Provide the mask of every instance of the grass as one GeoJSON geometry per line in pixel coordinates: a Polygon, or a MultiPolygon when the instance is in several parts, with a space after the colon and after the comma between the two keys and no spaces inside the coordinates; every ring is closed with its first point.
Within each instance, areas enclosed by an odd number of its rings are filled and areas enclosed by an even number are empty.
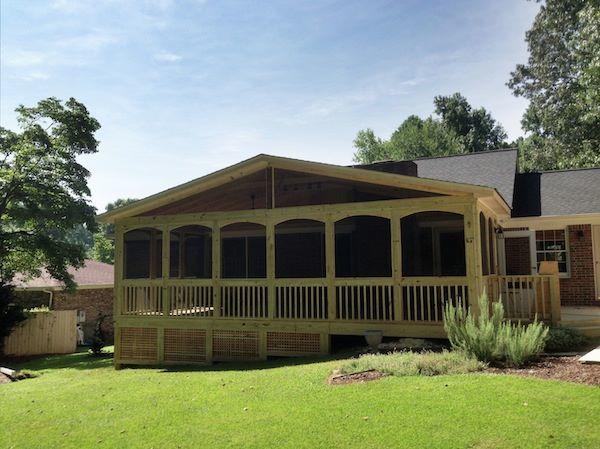
{"type": "Polygon", "coordinates": [[[35,372],[39,377],[0,386],[0,448],[211,448],[389,448],[600,448],[597,418],[600,414],[600,388],[559,382],[488,374],[476,374],[424,377],[387,377],[379,381],[333,387],[326,384],[325,379],[343,361],[309,359],[281,360],[249,364],[220,364],[200,369],[137,368],[113,371],[110,358],[97,359],[81,353],[32,361],[21,366],[35,372]]]}
{"type": "Polygon", "coordinates": [[[465,374],[482,370],[486,365],[457,351],[445,351],[441,352],[426,352],[422,353],[406,352],[397,352],[389,354],[367,354],[343,363],[340,369],[340,373],[352,373],[369,370],[373,370],[397,376],[410,376],[421,375],[428,376],[452,374],[465,374]]]}

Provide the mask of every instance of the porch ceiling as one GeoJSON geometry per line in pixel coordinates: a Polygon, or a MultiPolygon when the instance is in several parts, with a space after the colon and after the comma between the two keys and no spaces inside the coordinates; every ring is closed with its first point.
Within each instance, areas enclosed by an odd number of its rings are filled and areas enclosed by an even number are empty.
{"type": "Polygon", "coordinates": [[[498,206],[499,210],[509,211],[508,207],[497,192],[492,188],[452,182],[420,178],[392,173],[376,172],[371,170],[320,163],[261,154],[252,158],[202,177],[150,196],[129,205],[106,212],[97,217],[101,222],[112,223],[117,220],[138,215],[228,183],[235,181],[261,170],[268,168],[288,170],[310,174],[325,176],[342,180],[360,182],[391,187],[415,190],[434,194],[451,195],[473,195],[477,197],[487,198],[498,206]]]}

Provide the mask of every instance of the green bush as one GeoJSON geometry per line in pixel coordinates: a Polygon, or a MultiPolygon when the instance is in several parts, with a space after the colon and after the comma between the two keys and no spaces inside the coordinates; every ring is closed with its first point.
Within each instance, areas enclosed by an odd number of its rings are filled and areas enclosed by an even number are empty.
{"type": "Polygon", "coordinates": [[[548,333],[548,328],[537,320],[530,324],[526,325],[512,323],[504,319],[504,308],[500,301],[490,304],[485,292],[479,299],[479,315],[475,317],[471,310],[465,311],[460,303],[456,308],[447,302],[444,312],[444,327],[453,348],[464,352],[483,362],[490,363],[502,363],[513,366],[521,366],[535,358],[542,352],[548,333]]]}
{"type": "Polygon", "coordinates": [[[567,352],[579,349],[588,343],[588,338],[576,329],[568,327],[551,327],[549,330],[548,337],[545,346],[545,352],[567,352]]]}
{"type": "Polygon", "coordinates": [[[439,353],[433,352],[416,353],[412,352],[396,352],[388,354],[367,354],[351,360],[340,367],[341,372],[347,374],[370,370],[374,370],[396,376],[413,376],[417,375],[428,376],[450,374],[463,374],[482,370],[486,365],[460,351],[444,351],[439,353]]]}

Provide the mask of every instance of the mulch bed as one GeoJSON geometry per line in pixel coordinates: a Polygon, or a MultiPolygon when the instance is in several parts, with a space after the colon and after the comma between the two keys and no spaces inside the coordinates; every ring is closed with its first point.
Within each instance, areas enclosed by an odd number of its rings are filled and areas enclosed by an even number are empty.
{"type": "Polygon", "coordinates": [[[490,367],[485,371],[497,374],[509,374],[546,379],[558,380],[586,384],[596,386],[600,386],[600,364],[584,364],[577,361],[581,356],[576,356],[561,357],[553,356],[544,357],[528,366],[523,368],[504,368],[490,367]]]}
{"type": "Polygon", "coordinates": [[[383,377],[387,376],[387,374],[374,370],[369,370],[356,373],[344,374],[334,374],[329,377],[328,382],[331,385],[341,385],[355,383],[361,383],[363,382],[377,380],[383,377]]]}

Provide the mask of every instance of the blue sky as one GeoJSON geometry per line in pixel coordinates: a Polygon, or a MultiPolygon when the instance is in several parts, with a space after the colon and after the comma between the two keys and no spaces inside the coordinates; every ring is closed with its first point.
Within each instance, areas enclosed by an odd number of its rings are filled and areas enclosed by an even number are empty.
{"type": "Polygon", "coordinates": [[[540,5],[523,0],[467,1],[398,0],[394,1],[256,1],[250,2],[198,0],[74,0],[38,1],[2,0],[1,9],[0,123],[15,129],[14,109],[19,103],[30,105],[48,96],[81,100],[102,124],[100,152],[82,159],[91,172],[92,202],[102,211],[106,203],[120,197],[143,197],[261,153],[265,153],[340,164],[351,163],[354,150],[352,142],[358,130],[369,127],[385,138],[410,114],[427,115],[433,112],[433,96],[461,91],[473,105],[486,107],[506,128],[511,139],[521,135],[519,120],[527,103],[513,96],[505,84],[516,63],[527,61],[524,33],[529,28],[540,5]]]}

